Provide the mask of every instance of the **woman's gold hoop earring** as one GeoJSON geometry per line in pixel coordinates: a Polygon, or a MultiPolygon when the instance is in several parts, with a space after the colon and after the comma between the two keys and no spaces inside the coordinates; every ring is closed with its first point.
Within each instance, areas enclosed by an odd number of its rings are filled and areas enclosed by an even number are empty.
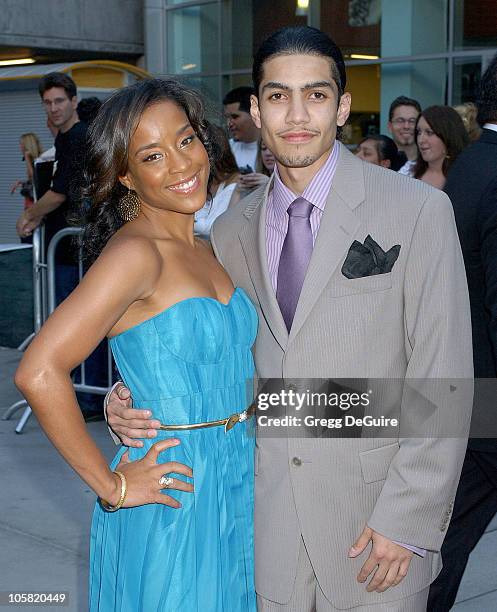
{"type": "Polygon", "coordinates": [[[139,214],[140,210],[140,201],[136,193],[128,188],[128,192],[120,200],[118,206],[118,210],[120,215],[123,220],[127,222],[132,220],[136,218],[139,214]]]}

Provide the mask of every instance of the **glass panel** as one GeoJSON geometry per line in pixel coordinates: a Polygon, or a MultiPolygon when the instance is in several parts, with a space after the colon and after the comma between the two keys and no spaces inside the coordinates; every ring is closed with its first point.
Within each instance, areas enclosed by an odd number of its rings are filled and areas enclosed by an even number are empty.
{"type": "Polygon", "coordinates": [[[453,105],[468,102],[474,102],[477,94],[477,90],[481,75],[481,58],[475,57],[471,58],[455,58],[453,66],[453,93],[451,102],[453,105]]]}
{"type": "MultiPolygon", "coordinates": [[[[307,16],[296,16],[296,0],[253,0],[253,16],[252,29],[253,51],[257,50],[261,43],[273,32],[282,27],[296,25],[307,25],[307,16]]],[[[233,5],[237,8],[238,0],[231,0],[233,5]]],[[[246,69],[251,67],[252,61],[250,61],[246,69]]],[[[333,0],[332,4],[337,3],[333,0]]]]}
{"type": "Polygon", "coordinates": [[[386,125],[388,120],[388,111],[391,103],[396,97],[403,95],[416,99],[423,108],[436,104],[446,104],[447,98],[446,84],[447,80],[447,60],[433,60],[383,64],[381,68],[381,133],[388,134],[386,125]]]}
{"type": "MultiPolygon", "coordinates": [[[[340,48],[346,59],[361,59],[352,57],[358,55],[376,57],[380,56],[383,3],[379,0],[336,0],[332,2],[321,2],[320,28],[329,34],[340,48]]],[[[394,9],[394,14],[399,13],[398,7],[394,9]]]]}
{"type": "MultiPolygon", "coordinates": [[[[347,66],[348,84],[346,88],[352,95],[351,115],[343,131],[342,140],[347,144],[357,144],[360,139],[373,133],[389,134],[387,127],[389,106],[400,94],[417,100],[423,108],[436,104],[445,104],[447,97],[447,61],[443,59],[411,62],[391,63],[369,66],[347,66]]],[[[468,68],[473,65],[468,62],[468,68]]]]}
{"type": "Polygon", "coordinates": [[[222,80],[222,95],[224,96],[229,91],[237,87],[244,86],[253,86],[252,80],[251,73],[249,74],[227,75],[223,75],[222,80]]]}
{"type": "Polygon", "coordinates": [[[443,52],[447,51],[448,0],[404,0],[400,2],[396,0],[382,0],[381,42],[381,57],[390,57],[443,52]]]}
{"type": "Polygon", "coordinates": [[[218,8],[217,3],[190,7],[168,11],[167,18],[168,72],[172,74],[184,74],[202,72],[218,72],[219,68],[218,43],[219,39],[218,8]]]}
{"type": "Polygon", "coordinates": [[[253,0],[224,0],[222,4],[222,70],[243,69],[250,68],[252,64],[253,46],[253,0]]]}
{"type": "Polygon", "coordinates": [[[220,77],[216,76],[211,77],[185,77],[179,78],[182,82],[200,92],[206,105],[208,117],[210,120],[219,123],[223,121],[222,111],[220,97],[220,77]]]}
{"type": "Polygon", "coordinates": [[[166,4],[169,5],[179,5],[184,4],[190,1],[191,0],[166,0],[166,4]]]}
{"type": "Polygon", "coordinates": [[[365,136],[374,133],[379,133],[381,73],[379,65],[368,65],[364,66],[347,66],[347,81],[346,90],[352,94],[352,109],[347,124],[343,127],[341,140],[346,144],[357,144],[365,136]]]}
{"type": "Polygon", "coordinates": [[[497,46],[497,6],[495,2],[491,0],[455,0],[454,46],[457,49],[491,46],[497,46]]]}

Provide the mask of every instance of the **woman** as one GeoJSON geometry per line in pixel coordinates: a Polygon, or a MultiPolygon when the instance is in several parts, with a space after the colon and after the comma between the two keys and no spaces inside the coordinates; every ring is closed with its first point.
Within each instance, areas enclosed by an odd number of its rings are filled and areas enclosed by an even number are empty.
{"type": "Polygon", "coordinates": [[[234,157],[230,147],[229,141],[224,130],[217,126],[210,124],[208,128],[211,136],[211,140],[216,143],[218,151],[216,158],[213,174],[209,189],[209,196],[203,208],[195,213],[194,233],[203,239],[209,239],[211,227],[216,218],[225,212],[229,206],[235,204],[240,198],[240,194],[237,189],[240,173],[234,157]]]}
{"type": "Polygon", "coordinates": [[[21,187],[21,194],[24,198],[24,209],[28,208],[34,203],[33,194],[33,184],[34,162],[42,153],[43,149],[36,134],[32,133],[26,133],[21,136],[19,144],[20,148],[26,167],[26,180],[17,180],[11,188],[12,195],[18,187],[21,187]]]}
{"type": "Polygon", "coordinates": [[[256,167],[255,172],[240,175],[239,186],[243,197],[258,187],[266,184],[274,169],[275,163],[275,157],[262,140],[260,140],[256,160],[256,167]]]}
{"type": "Polygon", "coordinates": [[[413,176],[439,189],[443,189],[448,171],[451,165],[464,148],[469,144],[469,139],[461,117],[453,108],[446,106],[431,106],[424,110],[418,118],[415,132],[419,154],[413,170],[413,176]]]}
{"type": "Polygon", "coordinates": [[[462,104],[454,106],[454,110],[460,115],[467,132],[470,142],[475,142],[481,137],[482,129],[477,121],[478,111],[478,107],[472,102],[467,102],[462,104]]]}
{"type": "Polygon", "coordinates": [[[404,165],[407,159],[404,153],[399,151],[394,141],[387,136],[374,134],[365,138],[360,142],[356,151],[356,155],[363,160],[392,170],[397,171],[404,165]]]}
{"type": "Polygon", "coordinates": [[[255,611],[252,522],[254,437],[248,434],[253,422],[244,411],[251,402],[253,363],[251,351],[257,328],[256,312],[242,289],[236,289],[206,243],[193,235],[194,215],[206,201],[212,147],[207,134],[204,108],[197,94],[173,80],[145,80],[117,92],[102,107],[90,130],[89,181],[92,204],[85,239],[90,258],[99,255],[77,288],[52,315],[24,355],[15,382],[27,398],[49,438],[70,465],[99,496],[92,522],[90,561],[90,610],[108,612],[219,610],[243,612],[255,611]],[[75,399],[69,372],[89,354],[104,336],[108,335],[120,374],[133,393],[137,406],[148,407],[164,425],[158,444],[144,439],[142,448],[120,449],[109,468],[86,428],[75,399]]]}

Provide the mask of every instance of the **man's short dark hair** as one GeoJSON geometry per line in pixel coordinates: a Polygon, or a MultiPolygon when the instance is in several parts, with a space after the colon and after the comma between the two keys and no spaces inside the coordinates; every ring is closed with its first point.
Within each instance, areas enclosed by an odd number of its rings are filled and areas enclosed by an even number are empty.
{"type": "Polygon", "coordinates": [[[252,75],[256,96],[259,92],[259,87],[263,77],[263,66],[266,61],[274,56],[302,54],[326,57],[331,60],[331,67],[332,77],[337,86],[339,99],[344,92],[346,83],[346,74],[343,56],[339,48],[327,34],[316,28],[305,26],[291,26],[280,29],[268,37],[261,45],[254,57],[253,70],[252,75]]]}
{"type": "Polygon", "coordinates": [[[231,104],[239,102],[239,110],[246,112],[250,112],[250,97],[255,93],[253,88],[249,86],[240,86],[228,92],[225,96],[223,100],[223,105],[231,104]]]}
{"type": "Polygon", "coordinates": [[[497,53],[485,71],[481,79],[477,99],[478,113],[477,120],[482,127],[486,122],[497,122],[497,53]]]}
{"type": "Polygon", "coordinates": [[[420,115],[421,111],[421,106],[417,100],[402,95],[393,100],[390,106],[389,113],[389,121],[392,121],[393,115],[395,110],[400,106],[410,106],[415,108],[420,115]]]}
{"type": "Polygon", "coordinates": [[[75,83],[71,77],[61,72],[52,72],[42,77],[39,82],[38,86],[40,97],[43,97],[44,93],[50,89],[55,88],[55,87],[64,89],[69,99],[71,99],[77,95],[77,88],[75,83]]]}
{"type": "Polygon", "coordinates": [[[102,105],[102,101],[95,96],[93,97],[84,98],[79,101],[77,107],[77,111],[79,119],[89,125],[92,123],[98,113],[99,110],[102,105]]]}

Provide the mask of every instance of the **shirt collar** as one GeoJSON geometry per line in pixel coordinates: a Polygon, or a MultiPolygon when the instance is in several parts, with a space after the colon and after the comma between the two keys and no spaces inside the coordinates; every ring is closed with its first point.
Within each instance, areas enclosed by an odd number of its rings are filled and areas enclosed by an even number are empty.
{"type": "MultiPolygon", "coordinates": [[[[333,147],[326,161],[309,183],[302,194],[303,199],[304,198],[322,211],[324,211],[325,206],[337,165],[340,148],[336,140],[333,147]]],[[[282,181],[275,164],[272,197],[275,215],[283,215],[287,210],[290,205],[298,196],[289,189],[282,181]]]]}
{"type": "Polygon", "coordinates": [[[497,124],[493,123],[485,123],[483,126],[484,129],[492,130],[497,132],[497,124]]]}

